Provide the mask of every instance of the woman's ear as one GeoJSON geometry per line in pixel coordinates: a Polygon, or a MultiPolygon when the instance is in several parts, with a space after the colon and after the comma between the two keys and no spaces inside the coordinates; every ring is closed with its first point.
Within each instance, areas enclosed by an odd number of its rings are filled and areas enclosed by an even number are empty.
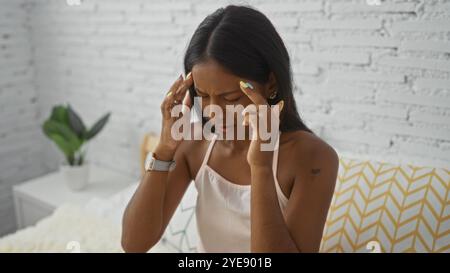
{"type": "Polygon", "coordinates": [[[265,97],[268,98],[271,96],[274,91],[277,91],[277,83],[276,78],[273,72],[270,72],[268,81],[265,85],[265,97]]]}

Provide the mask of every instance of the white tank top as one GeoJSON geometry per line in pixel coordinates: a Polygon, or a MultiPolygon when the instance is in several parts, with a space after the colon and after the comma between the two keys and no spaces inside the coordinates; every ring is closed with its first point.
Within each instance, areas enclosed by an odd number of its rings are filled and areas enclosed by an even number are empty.
{"type": "MultiPolygon", "coordinates": [[[[214,134],[206,153],[201,166],[195,178],[195,186],[198,192],[196,207],[196,216],[198,232],[198,239],[197,252],[250,252],[250,208],[251,186],[236,184],[224,178],[208,165],[208,160],[217,137],[218,136],[214,134]]],[[[273,156],[273,162],[272,166],[274,175],[275,186],[281,211],[285,217],[285,210],[288,200],[282,191],[276,178],[277,170],[279,143],[280,136],[278,137],[273,156]]]]}

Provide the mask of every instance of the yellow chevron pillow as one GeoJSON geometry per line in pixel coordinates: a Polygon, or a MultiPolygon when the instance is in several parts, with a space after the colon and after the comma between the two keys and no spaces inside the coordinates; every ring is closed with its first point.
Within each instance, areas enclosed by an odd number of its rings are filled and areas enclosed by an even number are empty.
{"type": "Polygon", "coordinates": [[[450,169],[445,169],[426,167],[417,167],[409,165],[396,165],[378,162],[355,160],[340,157],[340,162],[338,178],[334,195],[325,227],[320,252],[450,252],[450,169]]]}

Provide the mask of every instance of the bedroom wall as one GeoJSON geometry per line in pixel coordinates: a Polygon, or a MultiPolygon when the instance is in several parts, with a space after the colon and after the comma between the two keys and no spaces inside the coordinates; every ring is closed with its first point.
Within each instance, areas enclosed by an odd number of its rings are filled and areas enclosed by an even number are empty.
{"type": "MultiPolygon", "coordinates": [[[[305,121],[342,153],[360,154],[369,157],[393,161],[405,161],[420,164],[435,164],[448,165],[450,158],[450,41],[450,1],[382,1],[380,6],[368,5],[377,1],[323,0],[297,1],[236,1],[232,3],[250,3],[267,14],[282,35],[291,53],[298,106],[305,121]]],[[[129,173],[137,173],[137,143],[146,131],[158,131],[160,127],[159,104],[165,91],[180,72],[183,53],[194,29],[205,16],[227,1],[96,1],[83,1],[81,6],[68,6],[64,1],[48,0],[34,6],[31,13],[31,24],[37,76],[35,84],[38,91],[45,100],[40,101],[41,112],[45,113],[55,102],[69,101],[90,121],[106,111],[113,110],[112,120],[100,138],[91,146],[93,160],[129,173]]]]}
{"type": "MultiPolygon", "coordinates": [[[[113,111],[110,123],[90,147],[90,161],[132,175],[138,176],[139,142],[146,131],[158,132],[160,128],[159,105],[164,93],[180,72],[184,50],[195,28],[205,16],[220,6],[229,3],[250,4],[267,14],[281,34],[291,54],[296,86],[295,94],[302,117],[317,133],[330,143],[341,153],[391,161],[430,165],[450,166],[450,1],[446,0],[379,0],[297,0],[213,1],[199,0],[185,1],[163,0],[146,1],[142,0],[84,0],[80,6],[69,6],[74,0],[41,0],[15,1],[1,0],[0,19],[0,166],[1,185],[10,185],[42,172],[54,171],[61,160],[60,154],[40,133],[39,125],[48,115],[52,106],[57,103],[70,102],[89,125],[106,111],[113,111]]],[[[2,189],[0,201],[9,203],[11,197],[2,189]]],[[[0,206],[0,218],[2,210],[10,211],[10,206],[0,206]]],[[[12,217],[9,211],[6,217],[12,217]]]]}
{"type": "Polygon", "coordinates": [[[37,95],[34,83],[34,70],[32,54],[31,32],[28,23],[28,8],[25,1],[21,0],[13,1],[0,0],[0,235],[5,234],[15,229],[15,220],[12,193],[11,189],[12,185],[44,173],[48,171],[44,163],[40,160],[41,150],[41,144],[40,129],[37,123],[38,118],[37,95]]]}

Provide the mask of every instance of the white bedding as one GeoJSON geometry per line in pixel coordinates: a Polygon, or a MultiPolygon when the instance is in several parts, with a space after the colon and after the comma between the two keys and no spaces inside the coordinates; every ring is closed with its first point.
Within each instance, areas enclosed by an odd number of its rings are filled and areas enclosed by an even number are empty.
{"type": "MultiPolygon", "coordinates": [[[[83,206],[71,204],[66,204],[56,209],[54,213],[38,222],[35,226],[28,227],[6,236],[0,239],[0,253],[3,252],[123,252],[120,242],[121,234],[121,219],[126,206],[137,186],[137,182],[117,194],[107,199],[101,199],[95,198],[83,206]]],[[[149,252],[173,252],[170,247],[161,242],[152,248],[149,252]]]]}

